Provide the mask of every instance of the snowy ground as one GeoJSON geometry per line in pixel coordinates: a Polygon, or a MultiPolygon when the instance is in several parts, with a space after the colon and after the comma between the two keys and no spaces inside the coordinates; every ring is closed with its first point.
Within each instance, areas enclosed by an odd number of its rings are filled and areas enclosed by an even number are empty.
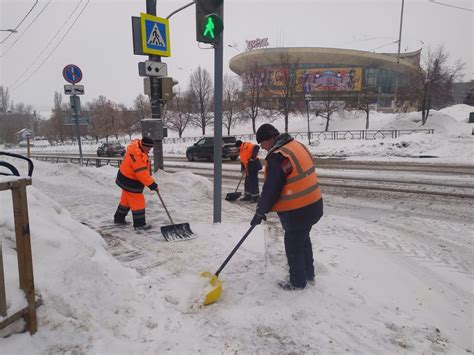
{"type": "MultiPolygon", "coordinates": [[[[116,169],[109,166],[98,168],[36,162],[32,186],[27,187],[36,291],[44,303],[38,309],[38,331],[35,335],[17,334],[0,339],[0,354],[35,354],[68,353],[72,354],[243,353],[283,354],[296,353],[327,354],[468,354],[473,352],[473,294],[473,201],[365,191],[355,196],[353,190],[324,188],[325,216],[311,231],[316,263],[316,285],[297,292],[285,292],[276,287],[276,281],[286,278],[287,268],[280,225],[275,216],[256,228],[221,274],[223,293],[218,302],[206,307],[200,306],[209,285],[198,275],[202,271],[215,271],[248,228],[254,205],[223,201],[222,224],[212,224],[212,181],[188,172],[156,174],[165,201],[176,223],[189,222],[197,238],[189,241],[172,243],[165,242],[159,232],[138,235],[128,228],[102,236],[81,222],[94,227],[110,223],[121,192],[114,184],[116,169]]],[[[6,273],[8,315],[25,306],[18,284],[11,192],[0,192],[0,236],[6,273]]],[[[170,224],[156,196],[147,194],[147,219],[154,226],[170,224]]],[[[465,153],[460,161],[468,165],[471,156],[465,153]]],[[[223,186],[223,193],[231,191],[230,182],[223,186]]],[[[446,145],[443,155],[453,154],[446,145]]],[[[21,329],[21,321],[13,328],[21,329]]]]}
{"type": "MultiPolygon", "coordinates": [[[[35,353],[218,353],[369,353],[444,353],[457,354],[472,350],[472,282],[473,278],[472,241],[472,204],[453,200],[401,199],[393,195],[352,197],[348,194],[325,193],[326,216],[312,231],[317,271],[317,285],[300,292],[282,292],[274,282],[285,277],[287,272],[280,227],[275,217],[255,230],[222,273],[224,291],[219,303],[206,307],[200,305],[208,285],[197,275],[204,270],[214,272],[246,230],[252,214],[252,207],[223,202],[223,224],[212,224],[212,184],[206,179],[187,173],[171,174],[160,172],[157,177],[163,187],[163,197],[177,222],[189,221],[198,238],[177,244],[164,242],[159,233],[141,236],[127,230],[105,241],[95,232],[78,221],[99,225],[110,222],[120,193],[112,183],[116,170],[110,167],[97,168],[80,168],[75,165],[37,162],[33,185],[28,190],[36,288],[44,303],[38,310],[39,330],[36,335],[18,334],[1,340],[2,354],[35,353]]],[[[10,193],[0,193],[2,212],[0,216],[0,235],[3,245],[7,282],[9,313],[21,307],[16,277],[16,263],[10,193]]],[[[149,223],[157,225],[169,224],[157,198],[147,194],[149,223]]]]}

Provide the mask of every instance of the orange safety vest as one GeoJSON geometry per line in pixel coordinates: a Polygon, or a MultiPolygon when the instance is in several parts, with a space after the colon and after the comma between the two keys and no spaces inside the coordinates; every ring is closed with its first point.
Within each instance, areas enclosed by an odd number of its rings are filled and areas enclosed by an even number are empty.
{"type": "Polygon", "coordinates": [[[127,148],[127,150],[118,172],[116,182],[118,186],[127,191],[137,193],[143,192],[144,186],[150,186],[154,181],[150,174],[150,164],[147,153],[141,148],[141,141],[138,139],[131,142],[127,148]]]}
{"type": "MultiPolygon", "coordinates": [[[[253,143],[249,142],[243,142],[241,146],[240,147],[240,159],[246,170],[247,170],[248,163],[252,155],[254,146],[255,146],[253,143]]],[[[256,160],[258,158],[257,156],[256,160]]]]}
{"type": "MultiPolygon", "coordinates": [[[[292,167],[292,171],[287,177],[286,183],[281,192],[279,199],[272,207],[271,211],[282,212],[298,209],[316,202],[321,199],[321,191],[319,185],[319,181],[316,173],[311,154],[303,144],[295,140],[293,140],[277,149],[273,152],[279,153],[289,159],[292,167]]],[[[265,179],[266,177],[266,169],[265,171],[265,179]]]]}

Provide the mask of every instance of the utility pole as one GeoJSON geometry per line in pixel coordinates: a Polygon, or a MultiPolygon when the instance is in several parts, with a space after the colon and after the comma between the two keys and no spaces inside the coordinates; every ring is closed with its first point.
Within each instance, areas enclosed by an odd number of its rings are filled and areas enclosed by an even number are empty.
{"type": "MultiPolygon", "coordinates": [[[[161,85],[160,78],[155,76],[150,76],[150,99],[151,105],[152,119],[156,119],[161,120],[161,100],[160,102],[161,94],[161,85]]],[[[153,161],[154,173],[159,169],[164,169],[163,156],[163,140],[154,140],[153,161]]],[[[156,16],[156,0],[146,0],[146,12],[151,15],[156,16]]],[[[161,56],[155,55],[149,55],[149,61],[161,62],[161,56]]]]}
{"type": "MultiPolygon", "coordinates": [[[[213,222],[216,223],[221,222],[222,190],[222,120],[223,98],[223,33],[221,33],[220,38],[214,46],[214,78],[215,82],[214,95],[214,171],[214,215],[213,222]]],[[[222,12],[219,14],[223,20],[223,5],[221,6],[222,12]]]]}
{"type": "Polygon", "coordinates": [[[309,102],[311,98],[311,96],[307,94],[306,94],[304,98],[306,110],[307,120],[307,127],[308,141],[308,145],[311,145],[311,133],[310,128],[309,109],[309,102]]]}
{"type": "Polygon", "coordinates": [[[399,36],[398,45],[397,62],[397,66],[396,79],[394,97],[394,108],[396,108],[398,92],[399,76],[399,66],[400,54],[401,46],[402,26],[403,20],[404,4],[404,0],[402,0],[401,13],[400,17],[399,36]]]}

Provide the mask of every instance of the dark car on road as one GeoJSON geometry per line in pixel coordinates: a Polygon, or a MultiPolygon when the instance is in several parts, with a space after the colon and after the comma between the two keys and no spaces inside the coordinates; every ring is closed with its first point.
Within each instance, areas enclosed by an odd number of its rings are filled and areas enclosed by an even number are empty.
{"type": "Polygon", "coordinates": [[[106,156],[110,157],[115,156],[123,156],[125,153],[125,147],[119,143],[103,143],[98,147],[97,152],[97,156],[101,157],[102,156],[106,156]]]}
{"type": "MultiPolygon", "coordinates": [[[[186,152],[186,156],[189,161],[193,161],[196,159],[205,159],[209,161],[213,161],[214,151],[214,137],[202,137],[195,143],[191,146],[187,148],[186,152]]],[[[222,150],[223,158],[228,158],[234,161],[238,158],[239,154],[239,148],[235,147],[236,140],[236,136],[223,136],[223,145],[222,150]]]]}

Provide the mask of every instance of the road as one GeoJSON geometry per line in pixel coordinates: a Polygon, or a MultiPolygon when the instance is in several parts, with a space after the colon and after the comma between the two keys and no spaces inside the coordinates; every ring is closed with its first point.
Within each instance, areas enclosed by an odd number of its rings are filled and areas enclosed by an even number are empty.
{"type": "MultiPolygon", "coordinates": [[[[322,188],[333,188],[334,192],[351,190],[386,191],[397,193],[402,193],[474,199],[474,165],[397,162],[384,162],[350,161],[335,159],[325,159],[315,158],[315,163],[322,188]]],[[[204,161],[200,162],[188,162],[185,157],[175,156],[164,156],[164,170],[169,172],[186,171],[213,179],[213,163],[204,161]]],[[[223,188],[229,188],[236,185],[240,175],[240,162],[225,160],[223,164],[223,188]]],[[[45,154],[33,154],[36,159],[57,162],[78,162],[78,154],[51,153],[45,154]]],[[[95,165],[99,160],[103,166],[107,164],[118,166],[122,157],[99,158],[92,154],[83,154],[85,165],[95,165]]],[[[263,184],[263,172],[260,177],[263,184]]]]}

